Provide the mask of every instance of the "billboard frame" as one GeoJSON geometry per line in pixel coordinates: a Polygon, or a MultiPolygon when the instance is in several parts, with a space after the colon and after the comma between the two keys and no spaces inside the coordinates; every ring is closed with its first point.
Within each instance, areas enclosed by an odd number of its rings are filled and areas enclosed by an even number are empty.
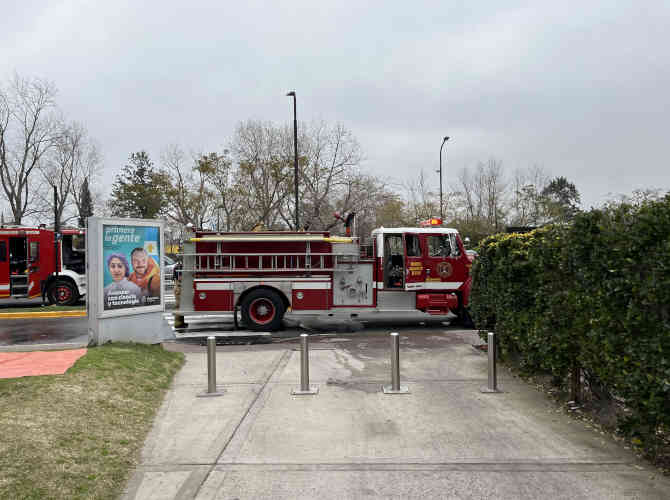
{"type": "Polygon", "coordinates": [[[130,218],[110,218],[92,217],[88,219],[87,238],[87,285],[89,298],[87,302],[89,315],[93,314],[97,318],[101,319],[125,316],[133,316],[148,313],[163,312],[165,308],[165,290],[163,262],[164,254],[164,239],[165,221],[130,218]],[[158,264],[160,271],[160,302],[154,305],[147,305],[107,310],[104,309],[104,273],[105,266],[103,254],[104,250],[104,226],[114,226],[145,227],[154,227],[159,229],[159,247],[158,264]]]}

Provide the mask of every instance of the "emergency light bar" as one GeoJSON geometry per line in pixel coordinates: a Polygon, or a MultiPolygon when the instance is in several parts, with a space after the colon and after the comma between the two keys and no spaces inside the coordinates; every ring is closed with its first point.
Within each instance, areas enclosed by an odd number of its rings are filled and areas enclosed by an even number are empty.
{"type": "Polygon", "coordinates": [[[438,226],[442,225],[442,219],[438,218],[431,218],[427,220],[420,223],[420,226],[423,227],[434,226],[438,226]]]}

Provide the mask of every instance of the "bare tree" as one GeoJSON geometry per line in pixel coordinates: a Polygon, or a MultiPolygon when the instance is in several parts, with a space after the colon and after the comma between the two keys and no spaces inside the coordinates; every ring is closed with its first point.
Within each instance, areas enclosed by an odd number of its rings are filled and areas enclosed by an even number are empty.
{"type": "Polygon", "coordinates": [[[56,132],[54,115],[56,90],[53,84],[45,80],[34,78],[25,79],[15,75],[6,88],[0,88],[0,181],[10,207],[15,224],[21,224],[25,215],[29,213],[29,206],[31,199],[31,176],[44,155],[54,143],[56,132]]]}
{"type": "MultiPolygon", "coordinates": [[[[350,186],[352,179],[357,177],[358,168],[363,159],[360,145],[351,132],[340,124],[330,126],[324,122],[315,122],[309,125],[303,124],[300,151],[303,162],[300,174],[300,188],[301,218],[310,229],[325,229],[332,226],[335,220],[332,215],[335,208],[335,199],[344,200],[343,196],[350,186]]],[[[285,220],[287,220],[286,213],[294,213],[294,199],[288,196],[283,207],[285,220]]],[[[353,209],[349,206],[340,206],[340,210],[347,212],[353,209]]]]}
{"type": "Polygon", "coordinates": [[[95,184],[100,172],[100,158],[97,147],[89,138],[83,125],[75,122],[67,123],[61,121],[56,125],[58,132],[54,138],[52,147],[43,155],[38,164],[43,183],[34,189],[34,210],[43,219],[52,218],[55,212],[61,225],[79,217],[83,209],[82,202],[82,186],[84,182],[95,184]],[[55,187],[57,196],[55,207],[53,195],[55,187]]]}
{"type": "Polygon", "coordinates": [[[643,205],[645,203],[653,201],[657,201],[670,194],[670,190],[659,188],[646,188],[644,189],[635,189],[629,194],[620,194],[608,193],[608,199],[603,203],[603,207],[615,207],[622,204],[627,204],[635,206],[643,205]]]}
{"type": "Polygon", "coordinates": [[[284,226],[281,221],[281,207],[284,200],[291,192],[293,172],[293,156],[288,147],[288,128],[280,129],[270,122],[249,121],[238,124],[230,148],[238,167],[238,184],[241,196],[240,210],[243,216],[243,224],[247,230],[260,225],[268,229],[278,229],[284,226]]]}
{"type": "Polygon", "coordinates": [[[462,211],[459,217],[467,221],[479,219],[483,220],[495,230],[500,229],[505,221],[506,191],[507,185],[505,181],[501,161],[493,159],[485,163],[479,162],[473,173],[466,167],[459,173],[458,184],[454,186],[453,195],[461,198],[458,204],[462,211]]]}
{"type": "Polygon", "coordinates": [[[486,211],[486,218],[497,232],[503,228],[505,221],[506,190],[507,186],[504,177],[501,160],[491,159],[482,167],[481,163],[478,169],[479,177],[483,189],[486,211]]]}
{"type": "Polygon", "coordinates": [[[212,194],[207,184],[208,174],[211,167],[208,158],[204,156],[192,159],[188,159],[183,151],[179,146],[171,145],[164,150],[161,156],[161,163],[163,168],[164,178],[167,182],[164,188],[166,192],[167,210],[168,217],[180,224],[185,225],[190,223],[197,227],[203,227],[211,221],[212,209],[214,205],[212,194]]]}
{"type": "Polygon", "coordinates": [[[422,168],[416,179],[405,182],[403,187],[405,191],[407,202],[407,208],[411,216],[409,222],[413,225],[417,225],[421,222],[438,215],[440,212],[439,200],[438,196],[430,185],[422,168]]]}
{"type": "Polygon", "coordinates": [[[82,218],[88,216],[88,213],[92,208],[95,212],[102,202],[102,190],[99,183],[103,168],[102,157],[98,143],[89,137],[82,125],[83,139],[81,146],[77,151],[72,178],[71,194],[78,217],[82,218]],[[88,192],[91,199],[87,201],[85,191],[81,188],[86,183],[88,192]]]}
{"type": "MultiPolygon", "coordinates": [[[[278,125],[268,122],[249,121],[239,124],[231,146],[236,168],[228,167],[234,175],[236,191],[246,221],[241,221],[242,225],[250,229],[259,224],[266,228],[294,228],[295,220],[293,132],[291,127],[278,125]]],[[[363,158],[359,144],[351,132],[341,124],[331,125],[324,122],[299,125],[299,207],[304,227],[314,230],[326,230],[337,222],[332,215],[335,210],[352,211],[353,207],[343,204],[353,179],[358,176],[358,168],[363,158]]]]}
{"type": "Polygon", "coordinates": [[[509,203],[507,185],[502,164],[499,160],[491,159],[485,163],[480,161],[473,170],[466,168],[462,169],[458,177],[458,181],[452,185],[450,196],[452,200],[452,219],[450,223],[459,228],[463,234],[476,241],[485,236],[502,230],[507,222],[508,210],[509,203]]]}
{"type": "Polygon", "coordinates": [[[223,154],[212,153],[202,156],[200,161],[203,166],[204,172],[211,187],[212,192],[215,196],[216,224],[217,231],[221,230],[228,231],[239,230],[243,227],[241,214],[239,208],[242,201],[242,192],[237,177],[238,173],[228,155],[228,150],[224,150],[223,154]]]}
{"type": "Polygon", "coordinates": [[[542,192],[549,183],[549,176],[541,166],[534,165],[527,169],[517,169],[514,173],[511,184],[512,191],[510,204],[511,210],[509,222],[513,225],[518,226],[534,226],[543,223],[543,211],[542,192]]]}
{"type": "MultiPolygon", "coordinates": [[[[388,202],[397,199],[397,195],[390,190],[386,181],[380,178],[355,171],[349,174],[344,182],[340,196],[333,201],[335,210],[343,214],[348,214],[353,212],[357,215],[354,220],[355,228],[355,234],[364,238],[369,237],[371,230],[377,226],[379,211],[380,207],[385,206],[389,208],[388,202]]],[[[332,230],[341,222],[332,217],[329,223],[320,229],[327,230],[332,230]]],[[[388,218],[394,222],[398,218],[392,215],[388,218]]]]}

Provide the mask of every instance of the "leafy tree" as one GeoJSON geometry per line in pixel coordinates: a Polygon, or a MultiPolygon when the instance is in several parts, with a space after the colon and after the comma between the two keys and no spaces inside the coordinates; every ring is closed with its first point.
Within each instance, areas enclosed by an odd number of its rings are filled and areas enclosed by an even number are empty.
{"type": "Polygon", "coordinates": [[[112,215],[123,217],[152,218],[165,213],[166,199],[163,188],[167,184],[166,175],[155,170],[154,165],[145,151],[132,153],[129,159],[129,164],[125,165],[121,173],[117,176],[112,188],[111,198],[108,203],[112,215]]]}
{"type": "Polygon", "coordinates": [[[80,198],[79,220],[78,218],[79,227],[87,227],[87,218],[93,215],[93,204],[91,194],[89,188],[88,180],[89,179],[85,178],[81,185],[79,200],[80,198]]]}
{"type": "Polygon", "coordinates": [[[553,222],[563,222],[572,220],[579,211],[580,196],[574,183],[569,182],[565,177],[560,176],[551,180],[547,186],[541,192],[547,215],[553,222]]]}

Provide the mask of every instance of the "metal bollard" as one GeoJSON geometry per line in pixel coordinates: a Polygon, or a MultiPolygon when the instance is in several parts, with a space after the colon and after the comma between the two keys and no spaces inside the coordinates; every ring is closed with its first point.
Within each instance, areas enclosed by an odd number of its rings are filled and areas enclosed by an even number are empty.
{"type": "Polygon", "coordinates": [[[217,391],[216,382],[216,338],[210,335],[207,339],[207,358],[208,380],[208,387],[207,392],[198,394],[198,397],[210,397],[221,396],[225,390],[217,391]]]}
{"type": "Polygon", "coordinates": [[[291,390],[293,395],[314,395],[318,393],[318,386],[310,386],[309,377],[309,357],[308,334],[301,334],[301,349],[300,362],[301,366],[300,381],[300,388],[291,390]]]}
{"type": "Polygon", "coordinates": [[[487,344],[488,358],[488,385],[480,388],[481,392],[486,393],[498,393],[503,392],[497,389],[497,372],[496,368],[497,348],[497,344],[494,332],[488,332],[487,344]]]}
{"type": "Polygon", "coordinates": [[[384,394],[405,394],[409,393],[408,386],[400,386],[399,357],[399,334],[395,332],[390,334],[391,342],[391,370],[392,386],[382,386],[382,390],[384,394]]]}

